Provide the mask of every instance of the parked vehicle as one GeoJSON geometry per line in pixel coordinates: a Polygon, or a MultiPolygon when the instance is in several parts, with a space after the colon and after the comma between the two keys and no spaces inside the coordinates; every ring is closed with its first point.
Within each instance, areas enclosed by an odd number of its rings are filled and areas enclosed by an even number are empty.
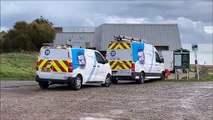
{"type": "Polygon", "coordinates": [[[120,36],[115,36],[115,41],[111,42],[108,46],[107,54],[107,58],[111,67],[112,71],[112,75],[111,79],[113,83],[117,83],[121,79],[125,80],[127,79],[136,80],[138,84],[144,83],[144,80],[151,79],[164,79],[165,77],[165,70],[163,61],[164,61],[159,55],[157,51],[154,46],[145,42],[145,40],[140,39],[136,38],[132,38],[124,36],[118,35],[120,36]]]}
{"type": "Polygon", "coordinates": [[[164,59],[165,70],[166,69],[168,69],[170,71],[174,71],[173,64],[173,51],[161,51],[162,55],[164,59]]]}
{"type": "Polygon", "coordinates": [[[81,48],[72,48],[67,46],[51,45],[52,46],[47,45],[42,47],[39,54],[38,59],[36,66],[36,81],[39,82],[39,86],[43,89],[48,87],[49,85],[54,84],[67,84],[73,89],[78,90],[80,89],[82,85],[93,83],[99,83],[103,86],[110,86],[111,82],[110,81],[111,70],[110,66],[107,61],[98,51],[94,50],[87,49],[81,48]]]}

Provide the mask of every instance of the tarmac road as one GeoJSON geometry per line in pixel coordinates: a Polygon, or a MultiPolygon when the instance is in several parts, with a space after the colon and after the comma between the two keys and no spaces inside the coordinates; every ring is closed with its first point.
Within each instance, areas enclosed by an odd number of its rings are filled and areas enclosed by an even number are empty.
{"type": "Polygon", "coordinates": [[[52,85],[48,90],[41,90],[35,81],[1,81],[1,120],[10,120],[14,119],[21,120],[36,120],[40,119],[45,120],[51,119],[52,120],[96,120],[100,119],[105,120],[154,120],[162,119],[173,120],[180,120],[184,119],[191,120],[213,120],[213,82],[159,82],[153,81],[140,85],[129,82],[126,81],[110,87],[92,86],[85,86],[79,91],[71,91],[67,85],[52,85]]]}

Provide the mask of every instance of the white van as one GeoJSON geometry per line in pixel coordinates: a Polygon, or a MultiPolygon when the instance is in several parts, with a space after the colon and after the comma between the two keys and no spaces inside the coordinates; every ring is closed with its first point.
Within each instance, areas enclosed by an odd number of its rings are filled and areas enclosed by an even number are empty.
{"type": "Polygon", "coordinates": [[[118,80],[123,79],[127,79],[136,80],[138,84],[144,83],[144,80],[151,79],[164,79],[165,77],[165,70],[163,60],[158,54],[158,53],[154,46],[150,44],[144,42],[140,39],[131,38],[119,35],[120,36],[115,36],[115,41],[111,42],[108,46],[107,54],[107,58],[111,67],[112,71],[112,75],[111,79],[112,83],[117,83],[118,80]]]}
{"type": "Polygon", "coordinates": [[[110,86],[111,83],[110,78],[111,74],[111,70],[110,66],[107,61],[98,51],[94,50],[87,49],[81,48],[74,48],[62,46],[45,46],[41,48],[40,52],[36,66],[36,81],[39,82],[39,86],[43,89],[48,88],[49,85],[54,84],[67,84],[73,89],[78,90],[80,89],[82,85],[94,83],[99,83],[103,86],[110,86]]]}

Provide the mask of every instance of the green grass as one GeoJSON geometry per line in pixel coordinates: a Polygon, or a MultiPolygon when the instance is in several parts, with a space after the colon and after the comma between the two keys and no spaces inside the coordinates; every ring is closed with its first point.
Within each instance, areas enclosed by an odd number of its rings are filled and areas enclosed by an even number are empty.
{"type": "Polygon", "coordinates": [[[210,74],[206,76],[201,78],[201,80],[208,80],[206,81],[210,80],[208,81],[213,81],[213,74],[210,74]]]}
{"type": "Polygon", "coordinates": [[[209,82],[207,81],[212,82],[213,82],[213,74],[209,74],[206,76],[202,77],[198,80],[195,78],[190,78],[189,80],[185,79],[179,79],[177,80],[173,79],[163,80],[163,82],[209,82]]]}
{"type": "Polygon", "coordinates": [[[19,52],[15,53],[1,53],[0,56],[0,76],[1,80],[33,80],[35,76],[35,67],[38,53],[36,52],[19,52]]]}

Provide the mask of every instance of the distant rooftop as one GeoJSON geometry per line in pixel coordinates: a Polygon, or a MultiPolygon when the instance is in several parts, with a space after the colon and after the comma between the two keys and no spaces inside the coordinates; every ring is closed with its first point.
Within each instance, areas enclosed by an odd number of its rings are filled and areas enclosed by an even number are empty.
{"type": "Polygon", "coordinates": [[[143,23],[145,24],[141,23],[143,24],[139,23],[104,23],[100,25],[132,25],[130,26],[135,25],[139,26],[137,25],[147,26],[153,26],[151,25],[156,26],[163,26],[168,25],[166,26],[170,25],[173,26],[174,25],[178,25],[175,23],[143,23]]]}
{"type": "Polygon", "coordinates": [[[55,27],[56,30],[57,28],[57,32],[64,32],[62,33],[67,32],[69,33],[70,32],[76,32],[74,33],[79,32],[93,32],[94,34],[95,30],[95,27],[80,27],[76,26],[74,27],[55,27]]]}
{"type": "MultiPolygon", "coordinates": [[[[53,27],[59,32],[69,32],[67,33],[72,32],[93,32],[94,34],[96,27],[87,26],[85,27],[79,26],[75,26],[73,27],[53,27]]],[[[134,26],[164,26],[167,25],[165,26],[173,25],[171,26],[176,25],[178,24],[143,24],[127,23],[105,23],[99,26],[106,25],[122,25],[129,26],[127,25],[134,26]]]]}

